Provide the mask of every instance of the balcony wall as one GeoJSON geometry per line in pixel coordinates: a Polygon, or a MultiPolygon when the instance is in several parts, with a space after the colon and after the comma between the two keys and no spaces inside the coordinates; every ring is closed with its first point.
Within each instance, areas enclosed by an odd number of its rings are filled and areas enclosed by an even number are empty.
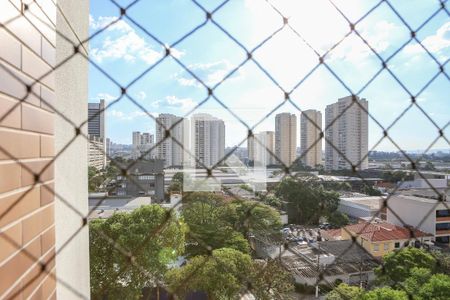
{"type": "Polygon", "coordinates": [[[51,106],[55,98],[55,82],[53,70],[55,63],[55,31],[56,11],[50,0],[39,1],[46,9],[42,10],[30,1],[22,1],[31,5],[26,8],[20,0],[13,1],[0,1],[0,22],[3,26],[0,31],[0,233],[0,299],[8,298],[27,299],[46,299],[56,297],[55,262],[55,204],[53,192],[54,182],[54,113],[51,106]]]}
{"type": "MultiPolygon", "coordinates": [[[[89,287],[89,251],[88,228],[83,223],[82,217],[78,213],[86,216],[88,212],[88,204],[87,153],[88,145],[86,137],[81,135],[75,137],[75,126],[57,114],[55,121],[55,145],[57,153],[61,153],[55,163],[55,192],[71,205],[73,209],[61,201],[57,201],[55,206],[56,216],[55,222],[56,228],[56,249],[58,253],[56,260],[58,279],[62,281],[57,286],[57,299],[88,299],[90,294],[89,287]],[[69,142],[70,146],[65,148],[69,142]],[[62,284],[63,281],[69,285],[62,284]]],[[[56,88],[56,108],[77,127],[88,119],[88,62],[79,54],[73,55],[74,45],[78,45],[79,41],[87,39],[89,22],[89,0],[58,0],[60,11],[57,15],[57,28],[59,33],[56,38],[56,58],[57,64],[61,64],[55,72],[56,88]]],[[[79,48],[82,54],[86,55],[87,44],[79,48]]],[[[87,134],[87,129],[85,125],[80,129],[82,133],[87,134]]]]}
{"type": "Polygon", "coordinates": [[[79,125],[87,119],[87,98],[88,70],[86,60],[79,55],[59,67],[59,63],[73,53],[73,46],[56,33],[58,32],[75,42],[88,36],[88,0],[14,0],[8,1],[0,0],[0,94],[0,299],[89,299],[89,276],[88,233],[87,228],[78,231],[83,225],[82,218],[71,209],[69,205],[82,214],[87,214],[87,142],[81,135],[70,147],[64,148],[75,129],[59,115],[61,114],[79,125]]]}

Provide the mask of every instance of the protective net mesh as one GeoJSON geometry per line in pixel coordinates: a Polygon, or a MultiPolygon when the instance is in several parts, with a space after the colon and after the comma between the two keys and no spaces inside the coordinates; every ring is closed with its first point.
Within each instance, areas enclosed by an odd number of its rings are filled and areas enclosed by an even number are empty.
{"type": "MultiPolygon", "coordinates": [[[[299,91],[319,68],[328,72],[351,97],[352,102],[324,128],[314,120],[303,114],[320,132],[319,138],[289,165],[271,149],[266,149],[281,168],[282,178],[292,176],[292,168],[317,144],[324,142],[336,151],[339,157],[350,166],[351,175],[360,179],[363,184],[372,185],[361,173],[360,166],[368,157],[369,153],[386,140],[393,144],[410,164],[413,171],[424,181],[435,194],[435,204],[424,217],[424,221],[441,204],[450,209],[444,199],[446,194],[434,187],[418,166],[422,156],[410,156],[390,134],[391,128],[402,119],[409,110],[418,109],[433,125],[435,129],[427,134],[434,137],[433,142],[426,147],[425,154],[439,141],[444,141],[446,145],[450,145],[445,133],[449,121],[441,128],[426,111],[418,100],[437,78],[450,79],[445,69],[449,59],[443,61],[418,38],[420,31],[439,15],[450,16],[445,1],[434,1],[435,10],[418,26],[412,26],[408,22],[390,1],[384,0],[374,3],[370,9],[353,22],[333,0],[328,1],[332,11],[348,23],[348,32],[326,50],[315,48],[290,22],[289,18],[278,9],[276,1],[265,1],[282,21],[281,26],[269,34],[253,47],[248,47],[222,25],[216,15],[230,5],[228,0],[211,10],[197,1],[191,1],[205,17],[201,22],[171,44],[159,38],[149,27],[133,18],[132,8],[144,0],[137,0],[123,6],[112,0],[111,4],[117,8],[118,16],[97,29],[85,40],[74,42],[56,30],[57,35],[73,45],[73,53],[53,66],[50,71],[32,82],[26,82],[2,63],[0,67],[26,87],[27,93],[16,106],[12,107],[0,115],[0,122],[4,121],[30,94],[40,98],[33,88],[37,84],[42,83],[47,76],[76,57],[82,57],[87,60],[92,68],[99,72],[121,91],[120,96],[107,103],[104,112],[121,102],[130,102],[142,113],[155,123],[159,121],[130,90],[136,83],[147,80],[149,74],[159,74],[157,66],[170,59],[194,80],[194,84],[204,88],[206,96],[183,116],[187,117],[208,103],[215,102],[247,130],[246,138],[212,165],[206,165],[172,133],[182,119],[168,127],[159,122],[165,131],[164,137],[144,152],[135,160],[127,163],[108,156],[109,163],[116,167],[120,174],[139,186],[139,182],[130,175],[130,170],[141,160],[167,140],[171,140],[184,150],[185,154],[197,163],[198,168],[205,169],[207,178],[215,176],[215,171],[241,146],[251,137],[260,147],[267,147],[265,143],[253,137],[256,127],[268,118],[273,116],[283,105],[290,104],[298,115],[302,113],[299,103],[292,98],[294,92],[299,91]],[[139,29],[144,36],[160,46],[163,54],[127,84],[121,84],[114,73],[106,70],[86,52],[86,44],[99,36],[120,21],[124,21],[139,29]],[[198,75],[196,69],[183,62],[175,48],[205,26],[212,26],[227,37],[229,41],[245,53],[245,59],[231,68],[216,82],[211,84],[198,75]],[[233,110],[215,91],[249,63],[254,64],[262,76],[282,92],[284,97],[258,121],[252,124],[233,110]],[[313,52],[316,60],[311,69],[301,78],[295,79],[295,83],[288,89],[276,79],[258,58],[257,52],[276,39],[280,32],[288,30],[303,45],[313,52]],[[382,132],[382,136],[357,163],[347,157],[340,146],[335,144],[325,133],[348,110],[357,105],[377,127],[370,130],[382,132]],[[379,61],[379,69],[357,91],[336,71],[326,58],[351,36],[356,37],[379,61]],[[358,99],[383,72],[409,96],[409,104],[401,111],[396,111],[397,116],[390,125],[383,125],[358,99]],[[395,15],[410,35],[400,47],[387,56],[379,53],[368,38],[358,31],[358,26],[382,8],[395,15]],[[388,64],[410,43],[417,43],[430,59],[435,69],[434,74],[413,93],[388,64]]],[[[350,273],[362,274],[381,262],[362,247],[356,237],[350,240],[335,259],[334,263],[325,265],[309,261],[298,246],[281,239],[271,239],[272,232],[260,233],[252,235],[253,242],[265,245],[276,245],[281,248],[278,258],[290,252],[289,259],[282,260],[284,267],[297,275],[315,279],[315,283],[333,288],[336,283],[327,281],[328,277],[343,269],[350,273]],[[349,263],[348,256],[360,255],[359,264],[349,263]],[[308,264],[296,269],[295,262],[297,257],[308,264]]],[[[162,220],[157,229],[148,233],[132,251],[105,232],[96,232],[95,237],[111,244],[129,262],[128,267],[136,269],[154,285],[166,286],[160,277],[141,267],[136,258],[151,241],[157,239],[171,220],[172,213],[181,205],[181,201],[167,211],[167,216],[162,220]]],[[[10,159],[16,161],[25,170],[34,175],[34,184],[0,215],[0,220],[19,203],[37,185],[43,183],[42,177],[80,135],[89,142],[89,137],[82,129],[90,119],[81,124],[71,120],[51,103],[41,99],[56,114],[73,126],[75,136],[37,173],[13,154],[1,146],[0,151],[10,159]]],[[[91,208],[87,215],[80,212],[48,185],[41,186],[55,195],[56,200],[65,204],[79,216],[81,227],[67,239],[54,255],[55,256],[65,249],[89,222],[88,217],[101,206],[106,196],[91,208]]],[[[42,14],[36,15],[25,4],[15,17],[1,22],[1,27],[11,36],[21,42],[19,35],[7,25],[18,19],[32,17],[42,20],[42,14]]],[[[364,226],[368,225],[387,210],[396,216],[410,231],[410,240],[415,240],[415,228],[409,227],[389,205],[389,201],[398,189],[399,184],[391,190],[378,211],[364,226]]],[[[65,282],[50,272],[46,263],[42,261],[41,270],[27,285],[31,285],[43,273],[48,273],[79,297],[83,297],[70,282],[65,282]]],[[[215,259],[212,255],[211,246],[191,233],[189,239],[198,241],[197,246],[205,249],[211,259],[215,259]]],[[[242,228],[248,225],[257,202],[247,208],[246,219],[240,220],[242,228]]],[[[230,267],[216,259],[217,272],[227,272],[230,267]]],[[[241,290],[252,292],[252,279],[247,279],[241,290]]],[[[4,235],[8,243],[21,250],[21,245],[4,235]]],[[[227,196],[239,199],[240,195],[234,195],[232,190],[226,189],[227,196]]],[[[271,294],[266,297],[276,299],[285,298],[289,296],[271,294]]],[[[54,25],[49,18],[41,21],[50,27],[54,25]]],[[[182,281],[178,285],[181,290],[190,283],[182,281]]],[[[202,266],[186,277],[188,282],[202,266]]],[[[34,1],[45,16],[47,10],[34,1]]],[[[24,254],[33,258],[33,254],[22,248],[24,254]]],[[[55,2],[59,14],[64,17],[64,13],[55,2]]],[[[264,198],[266,192],[260,192],[259,198],[264,198]]],[[[302,225],[314,225],[312,220],[302,225]]],[[[104,111],[100,110],[91,120],[104,111]]],[[[189,191],[183,197],[189,199],[189,191]]],[[[361,228],[359,232],[363,233],[365,228],[361,228]]],[[[175,21],[171,26],[178,26],[175,21]]],[[[97,146],[99,151],[105,150],[97,146]]],[[[171,292],[177,293],[177,288],[171,292]]]]}

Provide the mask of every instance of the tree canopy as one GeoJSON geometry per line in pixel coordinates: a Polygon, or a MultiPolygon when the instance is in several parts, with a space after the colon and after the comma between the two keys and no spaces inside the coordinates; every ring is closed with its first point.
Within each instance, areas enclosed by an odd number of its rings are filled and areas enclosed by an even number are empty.
{"type": "Polygon", "coordinates": [[[430,271],[434,271],[436,264],[436,259],[429,253],[423,250],[412,247],[407,247],[397,252],[392,252],[383,257],[383,267],[376,268],[376,273],[380,282],[386,284],[394,285],[402,282],[411,276],[411,270],[414,268],[423,268],[430,269],[430,271]]]}
{"type": "Polygon", "coordinates": [[[161,279],[166,271],[167,265],[184,252],[184,241],[185,225],[181,223],[170,213],[158,205],[148,205],[139,208],[129,213],[117,213],[107,219],[99,219],[91,221],[89,226],[90,240],[91,299],[102,299],[106,297],[110,299],[135,299],[139,297],[142,289],[151,285],[161,279]]]}
{"type": "Polygon", "coordinates": [[[350,222],[350,220],[348,216],[338,211],[333,211],[328,217],[328,221],[330,224],[331,225],[337,227],[342,227],[348,225],[350,222]]]}
{"type": "Polygon", "coordinates": [[[171,270],[167,272],[166,281],[170,291],[180,297],[183,297],[190,292],[195,291],[202,291],[208,294],[208,299],[234,299],[238,294],[247,281],[246,277],[252,271],[252,261],[250,256],[234,249],[224,248],[213,250],[211,256],[202,255],[194,257],[183,267],[171,270]]]}
{"type": "Polygon", "coordinates": [[[287,210],[289,218],[289,222],[300,224],[317,224],[321,216],[328,216],[338,208],[339,202],[339,196],[336,192],[326,190],[318,178],[310,176],[305,176],[300,178],[288,177],[282,180],[276,189],[276,196],[280,197],[283,201],[287,202],[287,210]]]}
{"type": "Polygon", "coordinates": [[[188,227],[188,238],[187,253],[193,255],[208,254],[208,248],[217,249],[225,247],[241,251],[244,253],[249,253],[249,246],[246,238],[249,232],[278,232],[281,227],[280,217],[278,212],[274,209],[261,203],[253,201],[241,200],[227,201],[220,195],[209,193],[195,192],[197,193],[189,193],[184,201],[182,215],[188,227]]]}
{"type": "Polygon", "coordinates": [[[362,295],[359,299],[364,300],[409,300],[408,295],[405,291],[401,290],[396,290],[390,287],[383,287],[381,288],[377,288],[373,290],[367,292],[362,295]]]}
{"type": "Polygon", "coordinates": [[[267,262],[255,260],[253,264],[252,270],[248,277],[251,285],[251,290],[256,299],[262,300],[283,299],[282,296],[294,290],[293,279],[291,274],[282,266],[278,260],[272,260],[267,262]]]}
{"type": "MultiPolygon", "coordinates": [[[[384,257],[384,273],[381,268],[376,270],[378,285],[381,286],[367,292],[357,288],[342,284],[326,295],[328,300],[354,299],[361,300],[396,299],[400,300],[407,299],[423,300],[434,299],[442,300],[449,299],[450,291],[450,276],[440,273],[441,269],[437,267],[436,258],[431,254],[422,249],[408,247],[396,252],[389,254],[384,257]],[[360,293],[356,293],[359,289],[360,293]]],[[[440,259],[445,258],[446,254],[441,254],[440,259]]]]}
{"type": "Polygon", "coordinates": [[[326,295],[326,299],[329,300],[341,300],[358,299],[358,297],[362,296],[363,292],[364,291],[360,288],[355,286],[351,286],[347,284],[343,283],[341,283],[335,288],[326,295]]]}

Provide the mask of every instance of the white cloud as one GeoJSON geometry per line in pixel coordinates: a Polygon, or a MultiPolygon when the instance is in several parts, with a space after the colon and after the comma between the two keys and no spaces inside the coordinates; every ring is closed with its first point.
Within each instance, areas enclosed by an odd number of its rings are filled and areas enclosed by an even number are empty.
{"type": "MultiPolygon", "coordinates": [[[[360,34],[376,52],[380,54],[389,49],[394,44],[401,39],[403,33],[402,27],[394,23],[382,20],[372,24],[364,24],[356,28],[356,29],[360,34]]],[[[328,59],[344,59],[354,63],[360,62],[374,55],[371,49],[355,34],[350,34],[340,45],[330,52],[328,59]]]]}
{"type": "Polygon", "coordinates": [[[198,104],[190,98],[179,98],[175,96],[166,96],[165,99],[161,100],[154,101],[152,104],[153,107],[158,108],[173,108],[180,109],[183,111],[187,111],[193,108],[198,104]]]}
{"type": "MultiPolygon", "coordinates": [[[[105,29],[104,31],[106,35],[101,42],[99,46],[93,46],[90,50],[90,54],[96,61],[100,63],[107,59],[114,60],[121,59],[133,63],[139,60],[151,65],[163,56],[162,52],[154,50],[152,46],[129,24],[123,20],[113,16],[101,16],[96,19],[90,15],[89,18],[90,29],[97,30],[105,29]]],[[[174,57],[179,58],[183,56],[185,52],[175,48],[171,48],[171,53],[174,57]]],[[[100,36],[104,36],[102,33],[100,36]]]]}
{"type": "MultiPolygon", "coordinates": [[[[233,70],[236,66],[226,60],[221,60],[216,62],[210,63],[203,63],[191,64],[186,67],[191,71],[208,86],[213,86],[219,82],[233,70]]],[[[201,83],[186,72],[183,71],[174,75],[180,85],[185,86],[191,86],[202,87],[201,83]]],[[[226,80],[241,78],[242,72],[238,69],[231,77],[226,80]]]]}
{"type": "Polygon", "coordinates": [[[108,103],[118,99],[118,96],[115,96],[108,93],[99,93],[91,100],[95,101],[99,101],[97,100],[103,99],[108,103]]]}
{"type": "Polygon", "coordinates": [[[100,43],[98,46],[93,46],[90,50],[90,54],[96,61],[100,63],[106,60],[112,60],[123,59],[127,62],[135,62],[139,60],[151,65],[163,55],[152,48],[149,43],[136,32],[136,30],[123,20],[119,20],[110,26],[111,22],[117,21],[117,17],[101,16],[95,20],[91,15],[90,18],[90,27],[95,30],[105,28],[106,36],[100,43]]]}
{"type": "Polygon", "coordinates": [[[146,99],[147,96],[145,92],[143,91],[141,91],[136,94],[136,98],[139,100],[143,100],[146,99]]]}
{"type": "Polygon", "coordinates": [[[165,45],[166,48],[170,48],[170,51],[171,55],[176,58],[178,59],[185,55],[185,51],[180,50],[175,48],[171,48],[168,46],[170,45],[166,44],[165,45]]]}
{"type": "Polygon", "coordinates": [[[128,113],[124,113],[123,111],[112,109],[106,111],[106,113],[108,117],[111,117],[117,119],[121,121],[131,121],[137,118],[142,117],[149,117],[146,112],[140,111],[135,111],[128,113]]]}
{"type": "MultiPolygon", "coordinates": [[[[450,22],[447,22],[438,29],[434,35],[431,35],[422,40],[422,43],[427,50],[434,54],[438,55],[439,59],[445,60],[449,58],[449,53],[445,51],[450,49],[450,22]]],[[[405,53],[410,54],[420,54],[425,53],[423,48],[419,44],[415,43],[416,44],[409,44],[404,48],[405,53]]]]}

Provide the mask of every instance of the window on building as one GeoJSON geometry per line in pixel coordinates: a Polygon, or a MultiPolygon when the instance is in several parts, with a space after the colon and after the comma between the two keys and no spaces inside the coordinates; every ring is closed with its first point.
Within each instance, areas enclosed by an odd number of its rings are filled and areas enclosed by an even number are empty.
{"type": "Polygon", "coordinates": [[[374,250],[375,252],[379,251],[379,245],[377,244],[374,245],[374,250]]]}
{"type": "Polygon", "coordinates": [[[389,249],[389,243],[384,243],[384,251],[390,250],[389,249]]]}
{"type": "Polygon", "coordinates": [[[401,248],[400,247],[400,242],[396,242],[394,245],[395,249],[401,248]]]}
{"type": "Polygon", "coordinates": [[[444,236],[442,237],[436,237],[436,242],[441,243],[443,243],[448,244],[450,241],[450,237],[448,236],[444,236]]]}
{"type": "Polygon", "coordinates": [[[436,230],[450,230],[450,223],[437,223],[436,226],[436,230]]]}
{"type": "Polygon", "coordinates": [[[448,209],[444,210],[436,210],[436,217],[449,217],[450,215],[450,210],[448,209]]]}
{"type": "Polygon", "coordinates": [[[142,175],[138,176],[138,179],[142,181],[145,180],[154,180],[154,176],[150,175],[142,175]]]}

